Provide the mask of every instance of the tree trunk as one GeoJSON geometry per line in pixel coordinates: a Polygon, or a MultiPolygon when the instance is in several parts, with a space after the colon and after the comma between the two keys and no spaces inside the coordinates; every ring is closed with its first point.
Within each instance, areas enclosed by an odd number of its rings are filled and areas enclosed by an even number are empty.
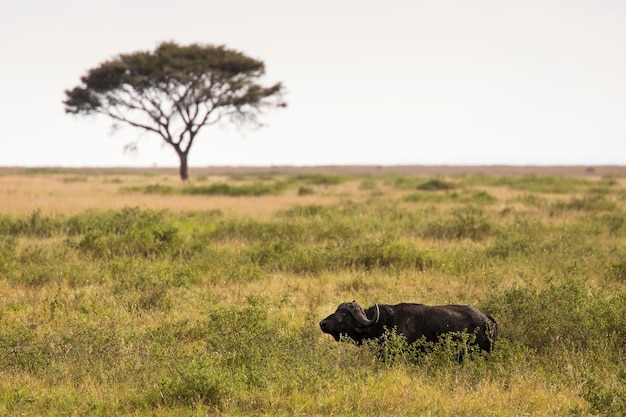
{"type": "Polygon", "coordinates": [[[179,171],[181,179],[184,181],[188,180],[188,165],[187,158],[188,154],[184,152],[179,152],[180,166],[179,171]]]}

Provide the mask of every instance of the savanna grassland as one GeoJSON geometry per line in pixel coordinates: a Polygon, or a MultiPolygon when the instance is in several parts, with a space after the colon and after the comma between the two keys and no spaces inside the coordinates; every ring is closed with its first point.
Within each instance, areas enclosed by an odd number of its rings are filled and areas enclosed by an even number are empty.
{"type": "Polygon", "coordinates": [[[287,171],[201,173],[183,185],[175,172],[110,170],[19,169],[0,172],[0,415],[46,416],[182,416],[186,415],[263,416],[557,416],[626,415],[626,174],[585,171],[580,175],[494,172],[403,173],[386,170],[293,172],[287,171]],[[338,343],[320,331],[318,323],[341,303],[356,300],[361,304],[409,302],[473,304],[499,321],[500,339],[489,356],[449,340],[418,356],[392,331],[385,342],[358,347],[347,341],[338,343]],[[466,361],[456,363],[457,350],[470,349],[466,361]]]}

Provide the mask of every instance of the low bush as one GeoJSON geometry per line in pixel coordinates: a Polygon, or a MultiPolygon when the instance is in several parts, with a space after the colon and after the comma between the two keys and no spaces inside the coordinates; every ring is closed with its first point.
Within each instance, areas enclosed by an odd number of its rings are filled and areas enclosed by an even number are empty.
{"type": "Polygon", "coordinates": [[[445,179],[436,178],[427,181],[420,184],[416,187],[418,190],[431,191],[442,191],[451,190],[457,187],[457,185],[449,181],[443,180],[445,179]]]}
{"type": "Polygon", "coordinates": [[[566,202],[560,201],[553,203],[552,208],[552,213],[558,213],[566,210],[594,212],[603,211],[613,211],[618,208],[617,204],[603,196],[597,195],[591,195],[581,198],[575,197],[566,202]]]}
{"type": "Polygon", "coordinates": [[[437,368],[443,366],[454,366],[466,361],[485,358],[487,353],[480,350],[478,346],[474,345],[475,335],[467,332],[453,332],[441,335],[437,342],[428,342],[424,336],[420,339],[411,344],[407,343],[406,338],[394,329],[387,329],[381,338],[374,340],[367,340],[362,347],[387,366],[395,366],[399,365],[437,368]]]}
{"type": "Polygon", "coordinates": [[[617,262],[613,263],[610,267],[610,276],[615,279],[619,281],[626,282],[626,256],[625,258],[617,262]]]}
{"type": "Polygon", "coordinates": [[[540,291],[532,285],[519,286],[501,291],[494,291],[485,303],[487,311],[492,311],[499,321],[502,336],[516,342],[521,343],[541,354],[545,354],[563,349],[572,351],[597,352],[616,360],[623,357],[623,344],[626,339],[626,317],[623,313],[626,309],[626,295],[606,296],[600,290],[597,294],[590,293],[580,281],[566,278],[560,283],[554,283],[540,291]]]}
{"type": "Polygon", "coordinates": [[[40,238],[45,238],[61,234],[65,232],[65,220],[64,216],[58,215],[44,215],[40,209],[34,211],[29,215],[25,217],[17,217],[5,215],[0,215],[0,236],[26,236],[40,238]]]}
{"type": "Polygon", "coordinates": [[[287,184],[283,182],[277,182],[272,184],[264,183],[258,183],[235,186],[227,183],[215,183],[204,186],[191,186],[182,188],[180,193],[191,195],[222,195],[239,197],[237,196],[253,196],[274,195],[282,192],[286,189],[287,184]]]}
{"type": "Polygon", "coordinates": [[[531,193],[554,193],[559,194],[574,193],[580,190],[594,185],[594,182],[584,179],[579,179],[570,177],[554,176],[533,175],[511,176],[502,177],[492,176],[483,176],[477,175],[468,177],[462,182],[466,185],[479,185],[502,186],[508,187],[515,190],[525,191],[531,193]]]}
{"type": "Polygon", "coordinates": [[[626,372],[623,371],[619,373],[619,380],[614,382],[592,378],[588,379],[584,384],[582,388],[582,396],[590,405],[591,412],[598,415],[609,416],[621,416],[626,415],[626,372]]]}
{"type": "Polygon", "coordinates": [[[206,355],[198,355],[197,359],[193,358],[177,367],[172,367],[167,374],[146,391],[145,398],[145,404],[150,408],[158,409],[162,407],[169,408],[180,406],[192,406],[196,407],[205,406],[210,410],[219,410],[231,393],[226,382],[233,374],[215,366],[212,358],[206,355]]]}
{"type": "Polygon", "coordinates": [[[457,192],[447,192],[443,193],[437,192],[415,192],[407,195],[403,197],[403,201],[411,203],[452,203],[461,201],[461,195],[457,192]]]}
{"type": "Polygon", "coordinates": [[[117,213],[113,212],[96,215],[91,213],[87,221],[76,217],[69,221],[72,225],[71,234],[84,234],[75,245],[79,250],[88,255],[106,259],[122,256],[131,256],[152,257],[172,253],[177,253],[182,243],[178,229],[166,216],[164,212],[143,211],[136,208],[126,208],[117,213]]]}
{"type": "Polygon", "coordinates": [[[206,195],[245,196],[253,196],[274,195],[283,192],[287,187],[287,183],[283,182],[278,182],[270,183],[260,182],[249,184],[237,185],[233,185],[229,183],[220,182],[207,185],[188,185],[181,187],[177,187],[168,185],[156,184],[145,186],[128,186],[120,189],[120,193],[132,193],[155,194],[169,195],[173,194],[186,195],[206,195]]]}
{"type": "Polygon", "coordinates": [[[496,229],[486,214],[484,210],[471,206],[455,209],[448,215],[440,216],[435,219],[428,222],[422,227],[420,234],[424,237],[443,240],[465,239],[476,240],[476,241],[484,239],[492,234],[496,229]]]}
{"type": "Polygon", "coordinates": [[[290,182],[298,183],[302,183],[312,185],[323,185],[328,186],[337,185],[345,181],[345,177],[337,175],[317,174],[300,174],[289,177],[290,182]]]}

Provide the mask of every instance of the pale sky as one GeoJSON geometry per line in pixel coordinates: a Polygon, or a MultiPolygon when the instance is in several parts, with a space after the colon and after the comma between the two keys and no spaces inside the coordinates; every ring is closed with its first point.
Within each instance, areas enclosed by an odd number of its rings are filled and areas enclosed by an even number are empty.
{"type": "Polygon", "coordinates": [[[81,0],[0,0],[0,166],[127,166],[131,167],[178,166],[178,156],[156,136],[142,135],[137,154],[123,153],[124,145],[143,133],[128,127],[112,134],[109,119],[65,115],[63,106],[64,90],[76,87],[87,70],[121,53],[153,49],[162,41],[224,45],[266,62],[264,84],[284,82],[288,107],[267,113],[264,129],[240,132],[228,126],[204,128],[190,153],[190,166],[229,165],[341,165],[444,164],[581,165],[626,164],[626,0],[221,0],[111,0],[94,2],[81,0]]]}

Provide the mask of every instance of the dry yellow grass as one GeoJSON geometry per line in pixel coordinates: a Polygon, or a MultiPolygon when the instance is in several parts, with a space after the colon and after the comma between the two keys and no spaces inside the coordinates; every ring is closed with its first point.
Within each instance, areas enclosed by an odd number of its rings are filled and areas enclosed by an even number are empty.
{"type": "MultiPolygon", "coordinates": [[[[3,197],[0,212],[6,214],[24,214],[39,210],[49,213],[75,214],[91,209],[103,210],[130,207],[178,212],[219,210],[229,215],[243,215],[258,218],[263,218],[296,205],[317,204],[333,204],[346,197],[354,199],[366,194],[358,190],[358,182],[352,182],[338,185],[327,192],[323,190],[314,196],[298,195],[297,190],[290,190],[278,196],[272,195],[247,197],[188,195],[172,195],[129,193],[121,192],[125,187],[161,184],[176,186],[184,186],[176,175],[160,176],[144,176],[134,175],[124,176],[108,175],[86,176],[62,174],[46,174],[42,175],[0,175],[0,193],[3,197]]],[[[215,182],[223,182],[228,180],[221,176],[205,178],[200,184],[206,185],[215,182]]]]}
{"type": "MultiPolygon", "coordinates": [[[[75,179],[66,175],[18,176],[0,176],[0,193],[4,198],[0,208],[0,212],[7,214],[22,214],[40,210],[50,213],[74,214],[91,209],[105,210],[127,207],[138,207],[157,210],[168,210],[173,212],[222,210],[224,213],[263,217],[276,211],[285,209],[298,202],[305,202],[312,197],[300,197],[293,193],[289,193],[279,196],[243,197],[171,195],[165,196],[156,194],[122,193],[121,188],[131,186],[144,186],[157,183],[179,185],[180,181],[174,176],[149,177],[135,176],[124,177],[123,182],[115,176],[82,177],[75,179]]],[[[219,176],[208,180],[219,181],[219,176]]]]}
{"type": "MultiPolygon", "coordinates": [[[[626,167],[618,166],[596,167],[591,168],[579,166],[567,167],[516,167],[494,166],[479,167],[431,166],[367,167],[325,167],[231,167],[197,168],[192,170],[192,184],[226,181],[233,177],[260,174],[345,174],[362,176],[351,181],[321,190],[312,196],[301,196],[293,189],[279,196],[241,197],[174,195],[167,196],[135,193],[120,193],[121,188],[132,186],[144,186],[155,184],[183,186],[175,169],[125,169],[119,168],[101,169],[91,168],[30,170],[22,168],[0,168],[0,195],[2,199],[0,213],[11,214],[22,214],[40,210],[51,213],[73,214],[90,209],[117,209],[125,207],[138,207],[159,210],[163,209],[175,212],[220,210],[228,214],[263,217],[299,204],[333,204],[342,199],[361,200],[370,196],[372,191],[361,188],[362,181],[373,175],[413,175],[424,176],[473,174],[496,175],[555,175],[585,177],[595,179],[610,175],[626,177],[626,167]]],[[[498,199],[502,208],[506,201],[520,194],[506,187],[482,187],[498,199]]],[[[401,192],[382,185],[385,196],[395,197],[401,192]]],[[[626,180],[619,179],[620,185],[626,184],[626,180]]]]}

